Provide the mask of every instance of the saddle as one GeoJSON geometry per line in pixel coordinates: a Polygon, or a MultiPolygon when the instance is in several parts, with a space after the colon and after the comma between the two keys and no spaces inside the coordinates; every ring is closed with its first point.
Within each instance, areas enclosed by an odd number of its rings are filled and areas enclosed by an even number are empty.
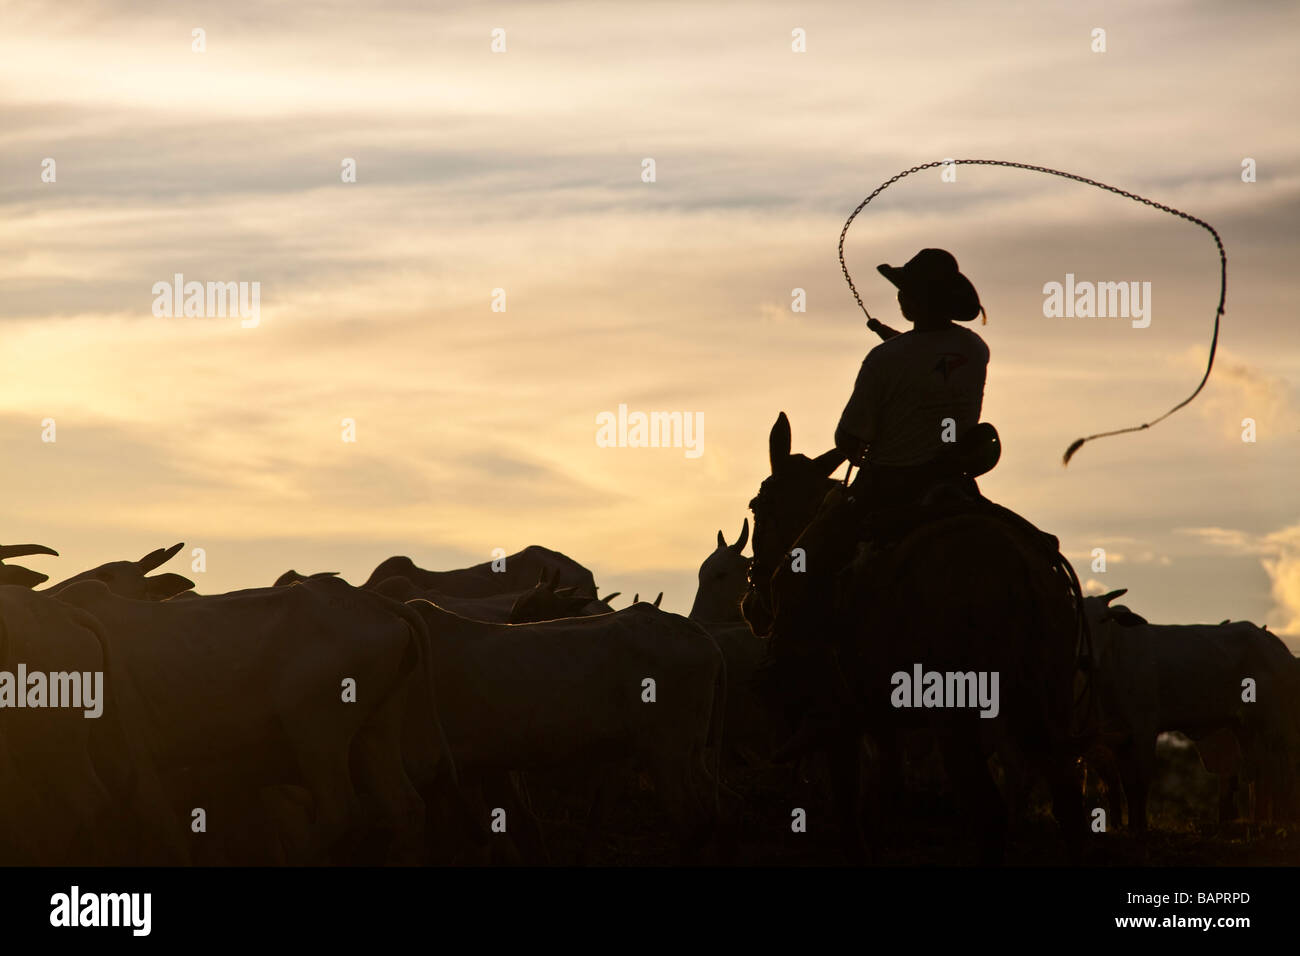
{"type": "Polygon", "coordinates": [[[1015,512],[982,496],[974,479],[993,469],[1000,457],[1000,440],[994,425],[981,422],[971,428],[959,441],[947,446],[934,461],[901,469],[889,469],[866,476],[870,485],[864,498],[886,502],[883,507],[872,507],[864,501],[858,502],[859,540],[870,544],[875,550],[886,550],[923,525],[938,520],[965,514],[987,515],[1011,525],[1040,547],[1054,562],[1059,555],[1059,538],[1043,531],[1015,512]]]}

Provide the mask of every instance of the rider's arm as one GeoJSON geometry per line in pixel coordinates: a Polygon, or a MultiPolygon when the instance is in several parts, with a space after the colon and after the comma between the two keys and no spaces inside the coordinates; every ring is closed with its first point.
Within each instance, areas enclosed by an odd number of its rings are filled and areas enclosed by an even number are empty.
{"type": "Polygon", "coordinates": [[[869,355],[858,374],[852,394],[843,412],[835,433],[835,446],[845,453],[854,464],[860,464],[866,448],[874,438],[879,404],[880,378],[869,355]]]}

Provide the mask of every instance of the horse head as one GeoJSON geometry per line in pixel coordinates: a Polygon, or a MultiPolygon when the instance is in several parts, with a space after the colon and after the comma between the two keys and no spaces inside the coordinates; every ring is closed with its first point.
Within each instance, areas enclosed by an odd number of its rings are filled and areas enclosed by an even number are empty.
{"type": "Polygon", "coordinates": [[[787,417],[782,411],[769,434],[770,475],[761,483],[758,494],[748,503],[754,515],[753,542],[753,557],[749,573],[749,586],[742,603],[742,614],[755,634],[761,636],[770,632],[773,622],[772,578],[784,565],[794,543],[812,520],[826,496],[836,483],[828,476],[847,458],[843,452],[833,449],[813,458],[791,452],[791,428],[787,417]]]}

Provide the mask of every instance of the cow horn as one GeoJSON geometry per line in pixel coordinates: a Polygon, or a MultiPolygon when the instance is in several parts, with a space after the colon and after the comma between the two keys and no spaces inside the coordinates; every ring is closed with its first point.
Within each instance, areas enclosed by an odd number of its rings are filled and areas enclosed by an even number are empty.
{"type": "Polygon", "coordinates": [[[612,600],[621,595],[621,592],[614,592],[598,599],[600,601],[612,607],[612,600]]]}
{"type": "Polygon", "coordinates": [[[1109,605],[1111,601],[1127,593],[1128,588],[1122,588],[1107,593],[1101,596],[1104,604],[1109,605]]]}
{"type": "Polygon", "coordinates": [[[58,552],[45,546],[36,544],[15,545],[0,546],[0,561],[15,557],[19,557],[40,554],[58,556],[58,552]]]}
{"type": "Polygon", "coordinates": [[[636,592],[632,601],[633,604],[639,603],[639,592],[636,592]]]}
{"type": "Polygon", "coordinates": [[[748,518],[746,517],[743,522],[741,534],[736,543],[730,546],[732,551],[739,554],[743,551],[749,539],[750,528],[749,527],[748,518]]]}
{"type": "Polygon", "coordinates": [[[139,569],[145,573],[154,570],[171,559],[184,545],[184,541],[165,549],[161,548],[151,552],[136,562],[139,569]]]}
{"type": "Polygon", "coordinates": [[[717,546],[719,549],[723,548],[727,546],[723,532],[720,528],[717,533],[717,546]]]}
{"type": "Polygon", "coordinates": [[[653,602],[653,606],[657,608],[659,607],[663,596],[663,592],[661,591],[653,602]]]}

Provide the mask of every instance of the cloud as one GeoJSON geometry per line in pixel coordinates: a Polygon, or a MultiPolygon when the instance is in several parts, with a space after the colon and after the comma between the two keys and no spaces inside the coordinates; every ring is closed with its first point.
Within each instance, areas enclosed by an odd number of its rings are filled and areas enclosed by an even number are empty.
{"type": "MultiPolygon", "coordinates": [[[[10,528],[104,560],[184,535],[228,542],[241,560],[216,561],[205,589],[254,583],[317,552],[346,570],[348,548],[419,552],[431,563],[487,559],[492,548],[546,543],[646,593],[672,567],[683,570],[666,606],[689,608],[690,582],[718,527],[734,527],[766,471],[766,435],[778,410],[789,412],[801,450],[824,451],[871,339],[841,275],[834,242],[852,206],[897,170],[954,154],[1039,162],[1102,179],[1208,218],[1227,236],[1234,272],[1220,364],[1196,407],[1147,433],[1090,444],[1064,472],[1058,457],[1074,436],[1149,419],[1186,395],[1198,376],[1219,273],[1209,238],[1189,224],[1079,184],[1016,170],[962,167],[955,184],[926,169],[889,189],[857,220],[845,243],[846,260],[872,314],[901,327],[893,290],[873,267],[938,243],[953,249],[987,304],[992,358],[984,412],[1004,437],[1004,460],[980,486],[1055,534],[1085,561],[1097,545],[1147,590],[1156,614],[1181,615],[1187,588],[1160,573],[1189,567],[1171,526],[1275,527],[1295,485],[1293,318],[1300,132],[1286,111],[1298,88],[1291,60],[1294,12],[1175,4],[1110,12],[1111,53],[1089,53],[1090,14],[1067,5],[939,5],[933,17],[825,2],[799,6],[810,52],[791,54],[789,9],[781,3],[702,9],[682,3],[600,8],[577,2],[479,4],[327,3],[316,17],[250,0],[225,3],[11,2],[0,42],[0,349],[9,363],[0,379],[10,528]],[[1065,274],[1152,280],[1156,313],[1150,330],[1042,318],[1042,284],[1065,274]],[[192,279],[261,281],[262,327],[150,316],[151,285],[178,272],[192,279]],[[704,457],[594,446],[594,415],[618,405],[705,413],[704,457]],[[59,451],[32,440],[46,414],[59,419],[59,451]],[[1261,438],[1243,459],[1239,421],[1256,416],[1261,438]],[[1259,158],[1260,182],[1240,183],[1237,154],[1259,158]],[[487,30],[506,24],[510,52],[491,55],[487,30]],[[359,443],[339,442],[341,418],[358,420],[359,443]],[[1251,98],[1220,82],[1223,76],[1251,76],[1251,98]],[[358,159],[358,183],[339,182],[342,158],[358,159]],[[208,29],[208,52],[190,52],[192,27],[208,29]],[[807,290],[808,313],[789,312],[793,287],[807,290]],[[40,182],[40,161],[58,160],[58,183],[40,182]],[[657,183],[639,181],[644,156],[658,161],[657,183]],[[496,287],[508,290],[508,312],[488,308],[496,287]],[[268,549],[249,579],[251,540],[268,549]]],[[[1224,586],[1255,602],[1248,570],[1283,551],[1243,555],[1224,586]]]]}
{"type": "Polygon", "coordinates": [[[1188,533],[1209,543],[1216,548],[1234,554],[1256,556],[1269,578],[1274,606],[1274,616],[1270,617],[1270,625],[1277,633],[1294,638],[1300,638],[1300,522],[1262,535],[1257,535],[1237,530],[1212,527],[1183,529],[1188,533]]]}

